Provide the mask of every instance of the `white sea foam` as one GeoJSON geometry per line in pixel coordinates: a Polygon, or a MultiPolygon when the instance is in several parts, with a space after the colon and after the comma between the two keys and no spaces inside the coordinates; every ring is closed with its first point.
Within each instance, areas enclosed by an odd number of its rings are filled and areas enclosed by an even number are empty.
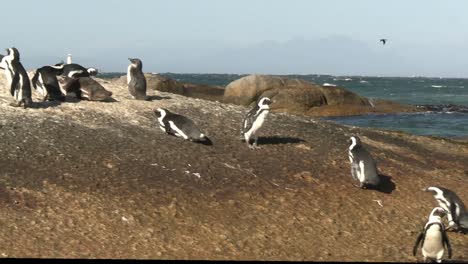
{"type": "Polygon", "coordinates": [[[443,88],[448,86],[440,85],[431,85],[431,87],[436,88],[443,88]]]}
{"type": "Polygon", "coordinates": [[[327,83],[323,83],[323,87],[324,86],[336,87],[338,85],[327,83]]]}

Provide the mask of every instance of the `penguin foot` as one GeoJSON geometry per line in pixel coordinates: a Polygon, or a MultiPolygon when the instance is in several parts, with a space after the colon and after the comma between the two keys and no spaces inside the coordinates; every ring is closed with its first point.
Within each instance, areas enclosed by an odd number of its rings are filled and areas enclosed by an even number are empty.
{"type": "Polygon", "coordinates": [[[9,104],[10,106],[15,107],[20,107],[21,106],[21,102],[13,102],[9,104]]]}
{"type": "Polygon", "coordinates": [[[353,186],[359,188],[364,189],[364,185],[362,184],[353,184],[353,186]]]}
{"type": "Polygon", "coordinates": [[[261,149],[261,147],[258,147],[258,146],[254,144],[250,145],[249,143],[249,148],[253,150],[257,149],[261,149]]]}

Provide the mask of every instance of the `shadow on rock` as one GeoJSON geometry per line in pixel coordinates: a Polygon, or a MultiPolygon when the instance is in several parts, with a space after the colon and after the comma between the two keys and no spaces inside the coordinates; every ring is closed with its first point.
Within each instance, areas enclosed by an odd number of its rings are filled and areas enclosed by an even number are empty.
{"type": "Polygon", "coordinates": [[[105,99],[100,101],[100,102],[109,103],[119,102],[119,101],[111,97],[109,97],[105,99]]]}
{"type": "Polygon", "coordinates": [[[172,99],[171,97],[165,96],[160,97],[162,96],[151,95],[153,96],[147,96],[149,101],[158,100],[168,99],[172,99]]]}
{"type": "Polygon", "coordinates": [[[384,193],[389,194],[393,192],[395,190],[396,186],[392,181],[390,176],[379,174],[379,175],[381,182],[379,187],[370,186],[366,188],[368,189],[375,190],[384,193]]]}
{"type": "Polygon", "coordinates": [[[207,137],[205,137],[204,140],[202,140],[194,141],[197,143],[209,146],[212,146],[213,144],[213,142],[207,137]]]}
{"type": "Polygon", "coordinates": [[[271,136],[273,137],[260,137],[258,140],[258,144],[266,145],[268,144],[272,145],[287,144],[295,144],[304,142],[306,141],[298,138],[288,137],[271,136]]]}
{"type": "Polygon", "coordinates": [[[46,109],[51,107],[55,107],[59,106],[62,102],[53,100],[55,101],[34,102],[28,107],[35,109],[46,109]]]}

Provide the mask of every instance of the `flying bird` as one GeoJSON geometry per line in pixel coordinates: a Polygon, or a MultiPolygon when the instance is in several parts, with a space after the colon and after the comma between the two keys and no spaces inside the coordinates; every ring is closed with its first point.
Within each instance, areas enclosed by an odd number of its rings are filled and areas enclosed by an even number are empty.
{"type": "Polygon", "coordinates": [[[382,44],[385,45],[387,41],[387,39],[380,39],[380,42],[384,43],[382,44]]]}

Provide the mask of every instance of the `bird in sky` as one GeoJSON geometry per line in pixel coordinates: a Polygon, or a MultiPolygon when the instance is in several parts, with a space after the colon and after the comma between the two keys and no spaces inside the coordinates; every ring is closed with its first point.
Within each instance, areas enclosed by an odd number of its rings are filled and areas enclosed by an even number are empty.
{"type": "Polygon", "coordinates": [[[380,39],[380,42],[384,43],[382,44],[385,45],[387,41],[387,39],[380,39]]]}

